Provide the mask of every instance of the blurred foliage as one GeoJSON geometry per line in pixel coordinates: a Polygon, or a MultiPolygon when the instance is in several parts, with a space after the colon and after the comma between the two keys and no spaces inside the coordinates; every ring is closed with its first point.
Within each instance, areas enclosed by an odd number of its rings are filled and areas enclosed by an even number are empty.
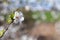
{"type": "Polygon", "coordinates": [[[47,22],[54,22],[55,21],[53,17],[52,16],[50,11],[46,11],[45,14],[47,18],[46,19],[47,22]]]}
{"type": "MultiPolygon", "coordinates": [[[[36,11],[32,13],[32,18],[36,20],[35,21],[41,20],[39,21],[42,22],[55,22],[60,20],[60,16],[57,12],[58,18],[56,19],[54,19],[53,15],[52,17],[52,12],[50,11],[36,11]],[[41,17],[42,12],[44,12],[44,14],[46,17],[46,19],[44,21],[41,17]]],[[[43,15],[43,17],[44,17],[44,16],[43,15]]]]}
{"type": "Polygon", "coordinates": [[[41,20],[40,13],[42,12],[38,11],[34,11],[33,13],[32,11],[32,18],[36,19],[34,20],[36,21],[37,20],[41,20]]]}

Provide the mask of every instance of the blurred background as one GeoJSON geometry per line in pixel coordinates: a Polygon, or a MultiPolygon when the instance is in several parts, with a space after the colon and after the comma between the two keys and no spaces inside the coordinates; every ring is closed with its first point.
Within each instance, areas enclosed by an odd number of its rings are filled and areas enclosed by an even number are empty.
{"type": "Polygon", "coordinates": [[[14,24],[10,25],[10,27],[9,28],[1,39],[2,40],[60,40],[60,0],[0,0],[0,28],[1,26],[4,27],[3,23],[4,24],[5,24],[5,20],[6,16],[7,16],[11,13],[18,9],[18,10],[22,12],[24,16],[24,21],[20,24],[22,25],[12,25],[14,24]]]}

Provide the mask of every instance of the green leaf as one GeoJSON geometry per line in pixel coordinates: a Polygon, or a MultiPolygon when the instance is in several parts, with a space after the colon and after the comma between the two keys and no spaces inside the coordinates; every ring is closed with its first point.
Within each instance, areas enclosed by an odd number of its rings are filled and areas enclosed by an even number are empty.
{"type": "Polygon", "coordinates": [[[4,35],[5,31],[6,30],[0,30],[0,37],[2,37],[4,35]]]}
{"type": "Polygon", "coordinates": [[[12,19],[10,18],[9,19],[8,17],[7,22],[9,25],[12,21],[12,19]]]}
{"type": "Polygon", "coordinates": [[[13,12],[7,15],[6,16],[6,21],[9,25],[13,20],[12,20],[14,17],[14,13],[13,12]]]}
{"type": "Polygon", "coordinates": [[[47,19],[45,20],[48,22],[53,22],[54,20],[52,16],[50,11],[48,11],[46,12],[45,13],[47,19]]]}

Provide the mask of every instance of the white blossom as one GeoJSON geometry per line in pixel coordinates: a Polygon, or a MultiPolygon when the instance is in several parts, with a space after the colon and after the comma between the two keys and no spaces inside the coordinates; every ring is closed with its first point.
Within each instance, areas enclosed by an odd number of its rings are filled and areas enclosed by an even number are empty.
{"type": "Polygon", "coordinates": [[[23,20],[24,21],[23,13],[21,12],[17,12],[16,10],[14,17],[15,21],[14,19],[14,23],[16,23],[20,22],[20,24],[23,20]]]}

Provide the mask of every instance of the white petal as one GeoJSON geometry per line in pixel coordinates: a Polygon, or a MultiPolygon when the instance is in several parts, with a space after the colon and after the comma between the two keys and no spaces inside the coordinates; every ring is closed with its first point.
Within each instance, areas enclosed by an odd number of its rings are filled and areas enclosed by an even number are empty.
{"type": "Polygon", "coordinates": [[[24,15],[22,14],[24,13],[20,12],[19,11],[20,15],[24,15]]]}
{"type": "Polygon", "coordinates": [[[24,17],[23,16],[20,20],[20,22],[24,21],[24,17]]]}
{"type": "Polygon", "coordinates": [[[19,16],[19,14],[16,10],[15,15],[15,16],[19,16]]]}
{"type": "Polygon", "coordinates": [[[17,25],[18,22],[17,18],[16,20],[15,18],[14,23],[16,23],[17,25]]]}

